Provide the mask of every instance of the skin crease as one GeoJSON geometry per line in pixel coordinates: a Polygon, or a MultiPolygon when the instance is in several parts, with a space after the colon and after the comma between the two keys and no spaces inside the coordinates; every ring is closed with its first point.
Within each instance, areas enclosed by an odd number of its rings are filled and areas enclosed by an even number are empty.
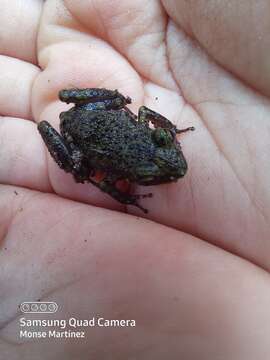
{"type": "Polygon", "coordinates": [[[1,3],[0,24],[6,24],[1,34],[0,137],[0,240],[0,351],[2,358],[16,359],[136,359],[175,359],[264,360],[269,358],[270,245],[269,240],[270,197],[269,186],[270,174],[269,151],[270,146],[269,57],[269,6],[267,0],[228,2],[206,1],[133,1],[49,0],[45,2],[34,0],[27,1],[27,18],[22,16],[26,11],[20,0],[1,3]],[[48,154],[36,128],[36,121],[45,120],[58,127],[58,113],[70,107],[57,100],[57,93],[62,87],[114,87],[134,100],[130,107],[135,112],[143,104],[166,116],[181,128],[194,125],[197,131],[180,136],[182,148],[189,165],[189,173],[175,184],[133,189],[138,193],[152,191],[155,197],[144,200],[143,205],[150,210],[145,219],[141,212],[131,207],[126,209],[92,186],[75,184],[71,176],[60,170],[48,154]],[[85,339],[69,340],[24,340],[18,338],[19,303],[38,299],[57,302],[60,306],[56,318],[90,319],[94,316],[112,319],[136,319],[136,328],[85,328],[85,339]]]}

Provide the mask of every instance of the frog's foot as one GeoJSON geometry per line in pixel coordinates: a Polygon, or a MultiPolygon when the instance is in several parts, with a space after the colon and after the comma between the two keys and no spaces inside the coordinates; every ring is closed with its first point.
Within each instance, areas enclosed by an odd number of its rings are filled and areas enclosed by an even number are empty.
{"type": "Polygon", "coordinates": [[[72,89],[64,89],[59,92],[59,99],[64,102],[69,103],[73,103],[79,106],[84,106],[88,110],[118,110],[124,108],[126,105],[131,103],[131,98],[123,95],[116,90],[109,90],[102,88],[92,88],[78,89],[74,88],[72,89]]]}
{"type": "Polygon", "coordinates": [[[131,204],[137,207],[141,210],[146,214],[148,213],[148,210],[140,205],[140,204],[136,202],[137,203],[131,204]]]}
{"type": "Polygon", "coordinates": [[[184,129],[179,129],[175,128],[175,132],[178,134],[183,133],[189,131],[194,131],[195,129],[195,128],[193,125],[192,127],[188,127],[184,129]]]}
{"type": "Polygon", "coordinates": [[[153,124],[156,129],[158,127],[166,129],[171,130],[175,133],[179,134],[184,132],[196,130],[195,129],[194,127],[190,127],[183,129],[177,129],[175,125],[169,120],[160,114],[144,106],[139,107],[138,120],[140,122],[144,122],[149,123],[149,121],[153,124]]]}
{"type": "Polygon", "coordinates": [[[145,194],[137,194],[131,195],[137,198],[136,199],[146,198],[150,198],[154,196],[153,195],[152,193],[149,193],[145,194]]]}
{"type": "Polygon", "coordinates": [[[153,124],[155,128],[159,127],[169,129],[174,129],[175,127],[175,125],[171,123],[172,122],[160,114],[150,109],[145,106],[141,106],[139,109],[138,116],[138,121],[140,122],[144,122],[149,123],[149,121],[153,124]]]}

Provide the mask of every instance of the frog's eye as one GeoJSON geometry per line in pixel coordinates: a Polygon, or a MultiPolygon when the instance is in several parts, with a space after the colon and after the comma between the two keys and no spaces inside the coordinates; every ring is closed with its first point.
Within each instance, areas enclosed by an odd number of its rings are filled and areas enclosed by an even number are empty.
{"type": "Polygon", "coordinates": [[[173,142],[173,137],[171,133],[168,129],[159,128],[155,128],[157,129],[154,129],[152,134],[153,138],[154,141],[160,146],[164,146],[171,145],[173,142]]]}

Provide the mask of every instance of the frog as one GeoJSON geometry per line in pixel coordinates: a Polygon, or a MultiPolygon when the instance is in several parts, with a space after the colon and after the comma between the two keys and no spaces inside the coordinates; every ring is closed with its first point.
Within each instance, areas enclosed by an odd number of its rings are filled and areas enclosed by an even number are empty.
{"type": "Polygon", "coordinates": [[[38,123],[38,130],[50,154],[61,169],[73,175],[74,180],[78,183],[88,183],[92,184],[122,204],[136,206],[144,212],[149,211],[140,204],[140,199],[152,196],[152,193],[140,194],[132,194],[128,191],[123,191],[117,185],[123,180],[130,184],[135,184],[146,186],[175,182],[186,174],[188,166],[176,134],[194,130],[194,126],[183,129],[179,129],[166,117],[145,106],[140,106],[137,116],[126,106],[132,102],[131,98],[122,94],[117,90],[111,90],[103,88],[71,88],[60,90],[58,94],[59,99],[68,104],[75,105],[68,110],[60,113],[60,133],[45,120],[38,123]],[[103,177],[99,182],[96,178],[96,173],[102,173],[103,177]]]}

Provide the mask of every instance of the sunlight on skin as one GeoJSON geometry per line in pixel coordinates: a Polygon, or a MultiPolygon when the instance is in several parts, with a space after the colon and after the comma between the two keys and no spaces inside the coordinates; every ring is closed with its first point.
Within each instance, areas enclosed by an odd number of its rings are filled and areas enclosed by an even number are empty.
{"type": "Polygon", "coordinates": [[[213,359],[264,360],[270,357],[269,332],[270,279],[267,271],[270,267],[269,220],[270,216],[269,163],[270,134],[269,130],[270,104],[268,97],[270,86],[268,71],[269,14],[267,1],[261,1],[257,6],[248,1],[240,4],[198,1],[159,1],[89,0],[65,0],[29,1],[27,10],[20,0],[1,4],[0,25],[2,29],[0,65],[2,72],[0,91],[0,211],[1,215],[0,236],[1,241],[0,264],[0,353],[13,360],[23,357],[43,360],[56,358],[72,359],[80,353],[80,359],[117,359],[121,358],[160,359],[213,359]],[[58,128],[60,112],[71,107],[58,101],[57,92],[64,87],[98,87],[115,88],[132,98],[131,110],[136,112],[142,103],[166,116],[181,128],[194,125],[197,132],[179,135],[181,144],[189,165],[189,173],[175,184],[133,189],[136,193],[153,192],[154,197],[141,203],[150,210],[146,220],[134,207],[127,208],[133,215],[125,214],[123,206],[90,185],[75,184],[71,176],[60,170],[48,154],[37,131],[35,122],[46,120],[58,128]],[[39,299],[60,303],[59,319],[74,316],[83,319],[99,314],[108,318],[135,318],[137,328],[109,329],[87,329],[86,340],[66,343],[47,341],[23,341],[18,338],[18,306],[21,302],[39,299]],[[14,22],[21,18],[20,30],[14,22]],[[239,23],[239,15],[246,19],[239,23]]]}

